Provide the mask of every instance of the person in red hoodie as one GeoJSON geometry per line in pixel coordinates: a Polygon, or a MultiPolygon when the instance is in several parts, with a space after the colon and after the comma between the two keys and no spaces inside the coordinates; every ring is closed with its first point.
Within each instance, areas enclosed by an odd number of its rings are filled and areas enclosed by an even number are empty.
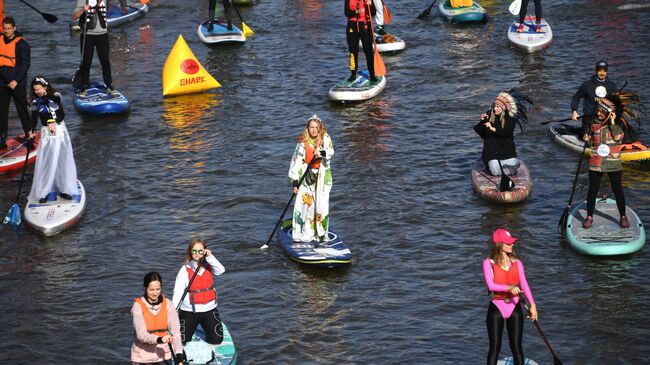
{"type": "Polygon", "coordinates": [[[348,19],[346,30],[346,36],[350,54],[349,59],[351,75],[348,81],[353,82],[356,78],[358,66],[359,40],[361,40],[370,76],[370,82],[376,82],[379,80],[375,77],[374,66],[373,39],[373,31],[371,25],[371,19],[376,13],[376,9],[372,0],[345,0],[345,14],[348,19]]]}

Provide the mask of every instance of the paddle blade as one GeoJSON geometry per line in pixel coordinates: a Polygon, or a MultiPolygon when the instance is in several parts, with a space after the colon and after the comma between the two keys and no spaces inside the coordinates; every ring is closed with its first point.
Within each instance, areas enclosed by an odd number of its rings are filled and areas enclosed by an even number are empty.
{"type": "Polygon", "coordinates": [[[244,22],[242,22],[242,26],[244,35],[247,37],[249,37],[255,34],[250,27],[249,29],[248,25],[244,22]]]}
{"type": "Polygon", "coordinates": [[[375,47],[374,58],[374,67],[375,75],[378,76],[385,76],[386,74],[386,68],[382,58],[376,48],[375,47]]]}
{"type": "Polygon", "coordinates": [[[3,221],[3,224],[10,224],[13,228],[17,228],[21,223],[21,217],[19,205],[15,202],[12,207],[11,207],[3,221]]]}
{"type": "Polygon", "coordinates": [[[515,184],[514,183],[508,176],[504,174],[501,178],[499,191],[500,190],[502,192],[509,191],[513,190],[515,188],[515,184]]]}
{"type": "Polygon", "coordinates": [[[431,5],[427,8],[420,14],[417,17],[417,19],[427,19],[430,15],[430,13],[436,1],[437,0],[434,0],[431,5]]]}
{"type": "Polygon", "coordinates": [[[555,357],[553,359],[553,364],[556,365],[563,365],[562,361],[559,358],[555,357]]]}
{"type": "Polygon", "coordinates": [[[139,2],[144,5],[145,4],[149,3],[150,0],[140,0],[139,2]]]}
{"type": "Polygon", "coordinates": [[[564,235],[568,218],[568,215],[570,207],[571,206],[567,206],[564,210],[561,216],[557,226],[558,232],[563,235],[564,235]]]}
{"type": "Polygon", "coordinates": [[[41,14],[44,19],[50,23],[53,23],[57,21],[58,19],[57,17],[51,14],[45,13],[41,13],[41,14]]]}
{"type": "Polygon", "coordinates": [[[521,0],[515,0],[510,4],[509,9],[508,7],[510,13],[514,15],[519,15],[521,7],[521,0]]]}

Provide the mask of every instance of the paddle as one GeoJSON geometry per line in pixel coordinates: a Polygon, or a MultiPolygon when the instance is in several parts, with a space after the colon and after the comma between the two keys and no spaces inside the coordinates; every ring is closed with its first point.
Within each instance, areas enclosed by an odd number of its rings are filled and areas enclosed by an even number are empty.
{"type": "MultiPolygon", "coordinates": [[[[271,241],[274,235],[281,223],[287,210],[292,202],[296,194],[297,193],[293,192],[289,200],[285,206],[282,212],[280,217],[266,242],[259,249],[266,249],[271,241]]],[[[312,164],[320,158],[314,157],[310,162],[305,171],[301,177],[298,182],[298,186],[300,186],[307,175],[308,174],[312,164]]]]}
{"type": "Polygon", "coordinates": [[[568,217],[569,211],[571,207],[572,202],[579,173],[584,153],[588,145],[588,141],[584,143],[583,148],[580,154],[579,161],[575,174],[572,188],[568,203],[561,216],[557,227],[559,232],[564,236],[566,224],[568,217]]]}
{"type": "Polygon", "coordinates": [[[30,155],[31,140],[28,139],[26,147],[27,149],[26,155],[22,171],[22,174],[17,194],[14,203],[8,212],[6,216],[3,221],[4,224],[10,224],[13,229],[17,229],[21,223],[21,217],[20,213],[19,200],[23,185],[24,179],[26,172],[30,155]]]}
{"type": "MultiPolygon", "coordinates": [[[[556,123],[570,121],[574,119],[570,118],[563,118],[565,119],[554,120],[550,120],[540,123],[542,125],[546,125],[550,123],[556,123]]],[[[584,116],[578,116],[577,120],[578,119],[580,119],[584,116]]]]}
{"type": "Polygon", "coordinates": [[[500,159],[497,158],[498,163],[501,171],[501,179],[499,189],[501,192],[510,191],[514,189],[515,185],[513,181],[504,173],[502,165],[500,159]]]}
{"type": "MultiPolygon", "coordinates": [[[[540,325],[539,324],[535,319],[533,322],[544,341],[553,358],[553,365],[563,365],[562,361],[561,361],[553,350],[547,338],[542,330],[540,325]]],[[[519,296],[523,303],[527,311],[530,311],[530,308],[526,300],[524,295],[519,296]]]]}
{"type": "Polygon", "coordinates": [[[373,58],[374,70],[375,76],[386,76],[386,70],[385,65],[381,57],[377,48],[376,41],[374,34],[374,30],[370,8],[370,5],[366,5],[368,13],[370,16],[370,29],[372,33],[373,45],[373,58]]]}
{"type": "Polygon", "coordinates": [[[252,30],[252,29],[248,27],[248,26],[244,21],[237,7],[233,2],[232,5],[232,6],[237,14],[242,24],[242,28],[243,34],[247,37],[249,37],[255,34],[252,30]]]}
{"type": "Polygon", "coordinates": [[[437,0],[433,0],[433,1],[429,7],[425,9],[422,13],[417,16],[417,19],[427,19],[430,15],[430,13],[433,7],[437,0]]]}
{"type": "Polygon", "coordinates": [[[205,256],[206,255],[202,256],[198,263],[193,275],[189,281],[189,282],[176,308],[177,313],[179,311],[185,297],[189,291],[189,289],[191,286],[201,267],[205,261],[205,256]]]}
{"type": "Polygon", "coordinates": [[[519,15],[521,7],[521,0],[514,0],[510,5],[508,9],[511,14],[515,15],[519,15]]]}
{"type": "Polygon", "coordinates": [[[45,13],[44,13],[40,11],[30,4],[23,0],[18,0],[23,3],[37,12],[47,21],[50,23],[53,23],[57,21],[58,19],[57,17],[51,14],[45,13]]]}

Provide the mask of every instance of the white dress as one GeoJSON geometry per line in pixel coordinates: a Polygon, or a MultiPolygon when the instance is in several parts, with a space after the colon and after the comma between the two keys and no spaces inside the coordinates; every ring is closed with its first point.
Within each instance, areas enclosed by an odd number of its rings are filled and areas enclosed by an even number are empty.
{"type": "MultiPolygon", "coordinates": [[[[310,185],[305,177],[299,187],[295,200],[292,222],[292,235],[294,241],[308,242],[314,240],[326,241],[328,236],[329,218],[329,195],[333,183],[330,165],[330,161],[334,153],[333,145],[330,136],[325,133],[323,143],[327,158],[322,159],[318,169],[313,169],[317,174],[317,179],[310,185]]],[[[290,164],[289,179],[293,181],[300,180],[308,165],[305,161],[305,148],[302,142],[297,144],[290,164]]]]}

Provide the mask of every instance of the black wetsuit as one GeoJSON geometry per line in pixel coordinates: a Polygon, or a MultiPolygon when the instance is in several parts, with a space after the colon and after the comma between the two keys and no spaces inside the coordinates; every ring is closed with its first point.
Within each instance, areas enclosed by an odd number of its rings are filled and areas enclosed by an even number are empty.
{"type": "Polygon", "coordinates": [[[607,77],[603,80],[599,80],[597,76],[593,75],[591,78],[583,83],[572,97],[571,106],[571,111],[577,111],[581,99],[583,99],[583,106],[582,129],[579,136],[581,137],[589,132],[594,120],[597,109],[596,108],[596,88],[603,86],[607,95],[617,91],[616,84],[607,77]]]}
{"type": "MultiPolygon", "coordinates": [[[[232,28],[232,24],[231,9],[230,0],[221,0],[222,4],[224,8],[224,13],[226,18],[228,29],[231,30],[232,28]]],[[[215,16],[215,12],[216,2],[218,0],[209,0],[209,19],[210,21],[214,20],[215,16]]]]}
{"type": "MultiPolygon", "coordinates": [[[[363,14],[366,19],[360,19],[360,15],[350,9],[350,0],[345,0],[345,14],[348,19],[346,30],[346,34],[350,57],[350,63],[351,79],[355,78],[358,66],[359,41],[361,41],[371,79],[375,79],[373,44],[373,39],[374,35],[370,25],[370,19],[367,19],[367,12],[363,14]]],[[[372,1],[370,7],[371,18],[375,16],[376,10],[372,1]]],[[[364,0],[352,0],[359,3],[359,6],[366,6],[364,0]]]]}

